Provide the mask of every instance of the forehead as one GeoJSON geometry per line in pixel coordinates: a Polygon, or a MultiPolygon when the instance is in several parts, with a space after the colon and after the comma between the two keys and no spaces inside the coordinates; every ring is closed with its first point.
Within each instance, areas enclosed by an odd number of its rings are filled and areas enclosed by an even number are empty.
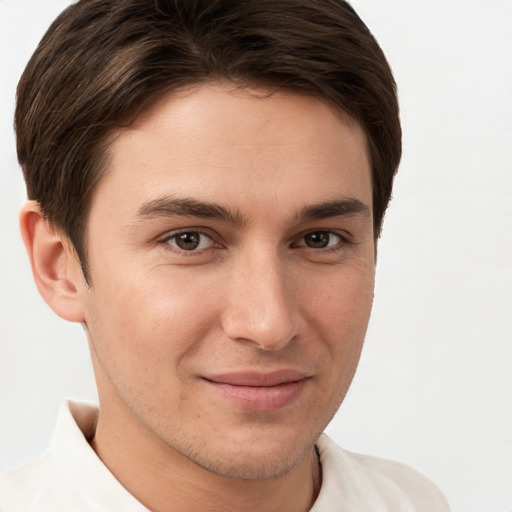
{"type": "MultiPolygon", "coordinates": [[[[367,140],[359,123],[341,109],[328,100],[289,89],[273,89],[266,87],[242,87],[229,82],[197,84],[170,92],[159,99],[139,115],[133,124],[119,135],[130,137],[141,137],[144,131],[149,138],[165,127],[169,137],[187,137],[196,138],[198,142],[213,142],[221,151],[225,150],[224,142],[235,146],[244,144],[251,141],[261,149],[265,145],[270,147],[289,146],[293,141],[298,145],[302,142],[312,142],[319,133],[319,125],[323,126],[324,132],[332,131],[335,138],[339,133],[339,129],[343,125],[345,138],[351,131],[363,140],[363,150],[369,152],[367,140]]],[[[338,138],[339,147],[344,144],[338,138]]]]}
{"type": "Polygon", "coordinates": [[[311,199],[329,200],[329,195],[357,197],[371,205],[371,175],[367,139],[360,125],[338,109],[322,100],[290,91],[271,91],[263,89],[241,89],[226,83],[197,86],[168,94],[155,103],[128,128],[117,133],[111,145],[107,172],[99,186],[92,204],[116,196],[114,207],[133,214],[141,204],[162,195],[183,195],[216,202],[242,202],[241,207],[253,207],[267,199],[283,203],[295,197],[296,207],[301,207],[311,199]]]}

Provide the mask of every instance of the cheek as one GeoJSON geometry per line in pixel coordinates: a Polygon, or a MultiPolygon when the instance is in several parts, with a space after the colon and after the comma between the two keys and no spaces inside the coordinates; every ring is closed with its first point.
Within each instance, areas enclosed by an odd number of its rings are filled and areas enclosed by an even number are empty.
{"type": "Polygon", "coordinates": [[[88,306],[87,325],[98,357],[105,371],[146,381],[169,377],[177,371],[181,361],[195,352],[216,318],[214,302],[205,291],[184,283],[162,279],[151,279],[147,276],[140,278],[133,274],[127,279],[95,280],[88,306]],[[166,371],[159,372],[160,367],[166,371]]]}
{"type": "Polygon", "coordinates": [[[362,265],[361,268],[335,270],[330,274],[311,280],[311,284],[305,291],[303,301],[309,309],[312,321],[321,321],[325,328],[341,333],[354,330],[354,334],[362,328],[365,329],[370,315],[373,300],[374,288],[374,268],[370,265],[362,265]]]}
{"type": "Polygon", "coordinates": [[[374,270],[372,266],[365,266],[355,271],[347,270],[333,273],[331,277],[317,283],[323,289],[309,290],[309,296],[316,299],[309,301],[308,322],[322,338],[328,354],[330,367],[334,373],[332,378],[346,374],[349,379],[356,368],[366,333],[372,307],[374,288],[374,270]]]}

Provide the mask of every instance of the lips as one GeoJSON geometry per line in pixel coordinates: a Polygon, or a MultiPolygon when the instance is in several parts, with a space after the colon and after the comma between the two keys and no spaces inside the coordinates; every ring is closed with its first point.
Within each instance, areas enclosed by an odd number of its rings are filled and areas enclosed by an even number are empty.
{"type": "Polygon", "coordinates": [[[294,403],[302,393],[310,378],[307,374],[294,370],[286,369],[269,372],[236,372],[202,377],[210,389],[232,404],[244,409],[261,412],[278,410],[294,403]]]}

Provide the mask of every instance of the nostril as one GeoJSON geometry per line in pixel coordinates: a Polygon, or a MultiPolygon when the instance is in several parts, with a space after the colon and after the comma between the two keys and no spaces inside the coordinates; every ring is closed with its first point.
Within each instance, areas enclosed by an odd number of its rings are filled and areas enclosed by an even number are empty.
{"type": "Polygon", "coordinates": [[[223,327],[224,331],[229,338],[240,341],[244,340],[249,341],[257,345],[264,350],[276,350],[285,346],[293,340],[297,335],[297,323],[294,319],[294,316],[287,311],[279,311],[275,310],[265,312],[252,310],[246,311],[237,308],[225,313],[223,320],[223,327]]]}

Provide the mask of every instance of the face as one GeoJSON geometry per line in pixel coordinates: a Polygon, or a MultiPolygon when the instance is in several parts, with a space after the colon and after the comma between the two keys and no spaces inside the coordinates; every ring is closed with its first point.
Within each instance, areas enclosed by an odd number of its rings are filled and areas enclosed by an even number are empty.
{"type": "Polygon", "coordinates": [[[288,472],[306,456],[344,398],[356,368],[364,338],[373,298],[375,245],[372,226],[371,173],[365,136],[360,126],[321,101],[289,92],[241,91],[222,85],[204,85],[163,99],[113,142],[108,171],[94,194],[88,225],[88,251],[92,287],[82,286],[80,296],[98,384],[101,406],[111,424],[136,425],[142,436],[214,473],[243,478],[272,478],[288,472]]]}

